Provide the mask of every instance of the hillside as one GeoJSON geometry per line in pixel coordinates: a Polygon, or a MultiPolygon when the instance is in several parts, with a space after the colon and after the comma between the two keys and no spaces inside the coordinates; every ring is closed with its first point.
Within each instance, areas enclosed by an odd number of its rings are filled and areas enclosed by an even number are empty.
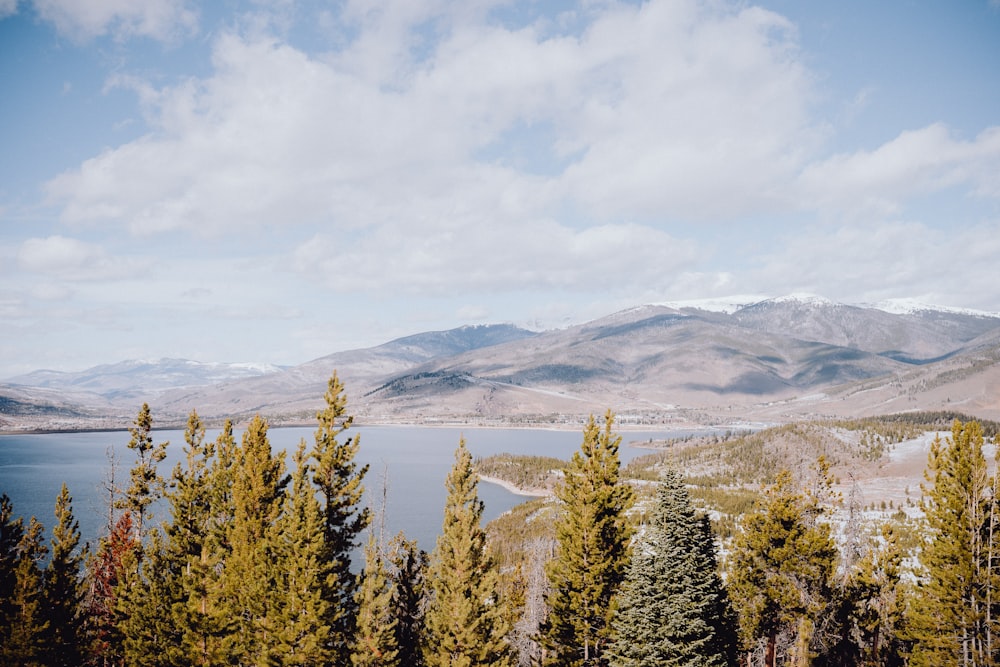
{"type": "Polygon", "coordinates": [[[275,423],[309,422],[321,401],[327,380],[335,369],[347,387],[353,413],[366,422],[578,423],[580,417],[610,408],[622,415],[624,424],[729,423],[748,419],[778,423],[805,417],[859,416],[918,410],[958,409],[981,418],[1000,418],[1000,317],[994,314],[916,306],[873,307],[839,304],[817,297],[798,295],[719,309],[686,304],[640,306],[579,325],[538,333],[507,325],[476,326],[407,336],[375,347],[334,353],[297,366],[212,383],[203,379],[211,366],[168,360],[174,370],[151,366],[142,374],[126,363],[74,375],[32,374],[18,379],[35,385],[0,386],[8,406],[0,410],[9,427],[45,423],[42,406],[57,405],[83,424],[96,416],[121,420],[146,399],[163,422],[180,423],[192,408],[209,419],[233,416],[243,420],[260,411],[275,423]],[[175,371],[177,367],[200,368],[203,381],[194,383],[175,371]],[[36,405],[25,390],[45,391],[36,405]]]}

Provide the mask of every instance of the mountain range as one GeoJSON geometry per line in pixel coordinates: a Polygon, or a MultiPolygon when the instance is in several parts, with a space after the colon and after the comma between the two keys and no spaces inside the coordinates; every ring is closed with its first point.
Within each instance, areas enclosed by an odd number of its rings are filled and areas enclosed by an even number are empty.
{"type": "Polygon", "coordinates": [[[245,419],[259,412],[275,423],[310,423],[322,403],[327,381],[335,370],[347,388],[351,412],[364,422],[548,423],[612,409],[626,422],[661,424],[688,422],[779,421],[814,416],[856,416],[922,409],[953,409],[984,418],[1000,419],[1000,314],[932,307],[906,301],[866,306],[841,304],[807,294],[730,305],[692,302],[641,306],[564,329],[534,332],[506,324],[474,326],[404,337],[372,348],[339,352],[296,366],[282,368],[260,364],[209,364],[171,359],[100,366],[80,373],[35,372],[0,383],[0,428],[104,427],[128,423],[142,401],[148,401],[161,423],[181,423],[192,408],[208,419],[245,419]]]}

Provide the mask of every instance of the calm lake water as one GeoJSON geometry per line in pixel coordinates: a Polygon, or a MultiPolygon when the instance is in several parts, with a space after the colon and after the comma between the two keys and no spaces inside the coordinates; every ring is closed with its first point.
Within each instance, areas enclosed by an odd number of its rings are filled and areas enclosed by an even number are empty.
{"type": "MultiPolygon", "coordinates": [[[[369,497],[380,498],[384,477],[387,483],[386,522],[389,536],[401,530],[427,550],[431,550],[441,527],[446,492],[443,484],[454,461],[454,452],[463,434],[472,456],[481,457],[503,452],[552,456],[568,459],[582,442],[582,431],[524,429],[437,428],[398,426],[352,427],[347,433],[362,435],[357,462],[372,466],[364,481],[369,497]]],[[[107,449],[113,448],[118,461],[119,485],[127,484],[128,471],[134,463],[134,454],[127,449],[128,432],[96,432],[16,435],[0,435],[0,491],[11,498],[16,516],[37,517],[49,530],[54,522],[54,503],[62,483],[66,483],[73,498],[73,508],[85,540],[94,542],[103,526],[106,513],[105,498],[100,489],[108,471],[107,449]]],[[[493,484],[481,483],[478,492],[485,505],[484,523],[526,500],[493,484]]],[[[314,427],[272,428],[268,433],[274,451],[286,450],[290,454],[302,438],[312,445],[314,427]]],[[[648,452],[627,443],[681,436],[688,432],[669,431],[643,432],[622,431],[623,445],[620,452],[623,463],[648,452]]],[[[183,456],[183,431],[155,431],[154,442],[169,441],[167,458],[159,468],[165,478],[183,456]]],[[[209,431],[206,437],[214,439],[219,431],[209,431]]]]}

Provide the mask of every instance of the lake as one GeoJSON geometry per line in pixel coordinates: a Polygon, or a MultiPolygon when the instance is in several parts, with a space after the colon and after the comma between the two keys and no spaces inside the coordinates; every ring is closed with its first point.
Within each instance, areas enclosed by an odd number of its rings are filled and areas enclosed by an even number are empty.
{"type": "MultiPolygon", "coordinates": [[[[363,426],[351,428],[347,434],[361,434],[358,463],[371,465],[365,481],[368,498],[380,498],[384,478],[386,482],[386,529],[390,536],[401,530],[430,552],[440,531],[446,494],[443,483],[454,461],[454,452],[463,433],[469,450],[477,458],[499,453],[543,455],[569,459],[582,443],[582,431],[565,430],[392,426],[363,426]]],[[[0,493],[6,493],[13,502],[15,516],[36,517],[50,530],[54,521],[54,504],[62,483],[66,483],[73,498],[73,507],[85,541],[95,541],[106,520],[106,498],[100,488],[109,468],[107,454],[111,447],[117,456],[119,486],[125,486],[135,455],[127,448],[128,432],[107,432],[0,435],[0,493]]],[[[479,483],[479,495],[485,504],[484,523],[527,500],[491,483],[479,483]]],[[[270,428],[269,435],[273,451],[286,450],[290,455],[302,437],[312,446],[314,427],[270,428]]],[[[690,432],[666,431],[623,431],[622,463],[649,452],[626,443],[682,436],[690,432]]],[[[166,460],[160,464],[159,473],[165,477],[183,457],[183,431],[154,431],[154,442],[169,441],[166,460]]],[[[205,437],[214,439],[219,431],[209,431],[205,437]]],[[[368,500],[367,505],[374,507],[379,503],[368,500]]]]}

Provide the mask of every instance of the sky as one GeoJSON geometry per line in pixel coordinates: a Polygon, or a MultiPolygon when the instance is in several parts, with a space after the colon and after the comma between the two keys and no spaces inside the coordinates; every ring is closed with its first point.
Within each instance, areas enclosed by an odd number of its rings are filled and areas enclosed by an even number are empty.
{"type": "Polygon", "coordinates": [[[374,346],[401,336],[470,324],[509,323],[540,330],[568,326],[636,305],[739,295],[755,298],[803,292],[851,304],[905,298],[941,305],[1000,312],[1000,0],[845,0],[837,2],[698,0],[465,0],[221,1],[161,0],[0,0],[0,379],[39,369],[72,371],[128,359],[175,358],[294,365],[337,351],[374,346]]]}

